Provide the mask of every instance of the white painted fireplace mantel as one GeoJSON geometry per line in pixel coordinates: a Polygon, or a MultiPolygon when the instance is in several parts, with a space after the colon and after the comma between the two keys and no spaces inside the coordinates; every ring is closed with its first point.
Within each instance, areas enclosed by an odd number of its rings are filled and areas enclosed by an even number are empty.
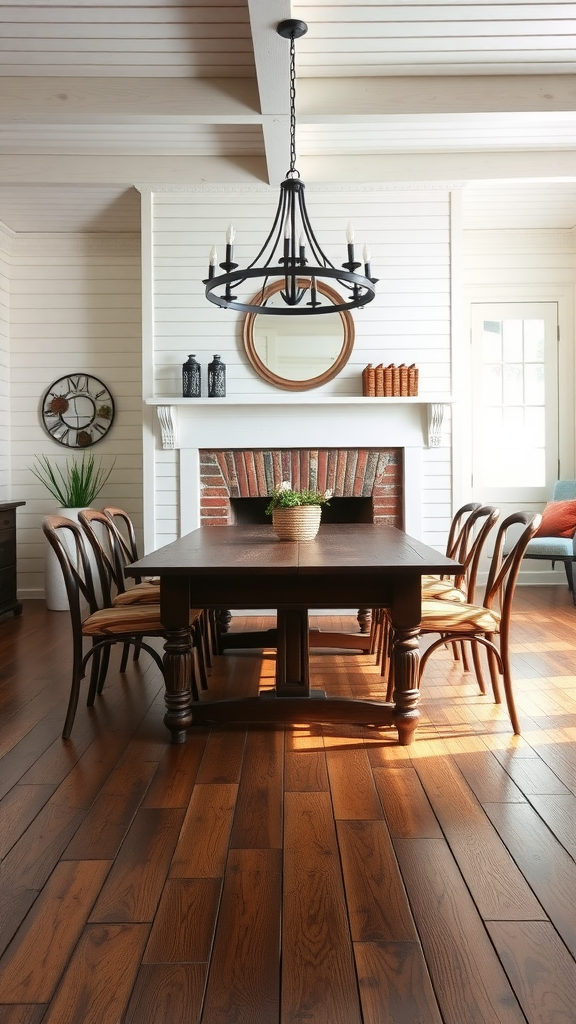
{"type": "Polygon", "coordinates": [[[199,449],[230,448],[366,447],[401,447],[404,451],[404,522],[406,531],[417,538],[422,536],[422,449],[440,446],[443,417],[451,399],[423,397],[411,398],[377,398],[274,394],[269,397],[234,397],[219,399],[188,399],[165,396],[146,399],[146,404],[156,407],[162,447],[179,449],[180,527],[181,535],[200,526],[200,488],[199,449]]]}

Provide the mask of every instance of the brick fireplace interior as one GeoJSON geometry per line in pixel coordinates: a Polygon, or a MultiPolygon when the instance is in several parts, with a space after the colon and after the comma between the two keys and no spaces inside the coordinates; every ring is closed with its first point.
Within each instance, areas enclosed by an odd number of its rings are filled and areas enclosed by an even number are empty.
{"type": "Polygon", "coordinates": [[[295,490],[310,489],[333,492],[330,507],[324,509],[323,522],[371,522],[403,528],[402,500],[403,448],[350,448],[246,449],[200,449],[200,508],[202,525],[228,525],[237,522],[267,522],[264,512],[270,490],[287,480],[295,490]]]}

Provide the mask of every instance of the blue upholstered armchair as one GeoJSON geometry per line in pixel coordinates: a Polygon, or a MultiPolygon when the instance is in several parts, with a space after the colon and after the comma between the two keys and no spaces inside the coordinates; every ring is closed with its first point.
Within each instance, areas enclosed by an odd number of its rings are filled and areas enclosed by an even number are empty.
{"type": "MultiPolygon", "coordinates": [[[[569,588],[572,592],[574,605],[576,605],[576,595],[573,577],[573,566],[576,559],[576,529],[573,536],[568,538],[560,537],[536,537],[528,543],[525,553],[523,558],[528,558],[551,561],[553,568],[555,562],[563,561],[569,588]]],[[[559,480],[554,486],[552,501],[562,501],[576,499],[576,480],[559,480]]]]}

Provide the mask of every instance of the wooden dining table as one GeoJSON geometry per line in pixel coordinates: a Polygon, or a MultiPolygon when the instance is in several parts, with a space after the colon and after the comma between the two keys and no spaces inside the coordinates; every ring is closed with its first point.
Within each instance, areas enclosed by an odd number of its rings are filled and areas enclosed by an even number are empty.
{"type": "Polygon", "coordinates": [[[160,576],[160,613],[165,632],[164,660],[166,713],[164,719],[173,743],[184,743],[189,726],[237,722],[339,722],[395,726],[400,744],[411,744],[419,718],[419,653],[418,632],[421,610],[421,577],[425,574],[457,574],[461,565],[395,528],[373,524],[322,525],[313,541],[279,541],[270,526],[241,525],[202,527],[126,566],[127,576],[160,576]],[[193,703],[191,688],[192,655],[189,608],[276,609],[276,689],[260,696],[213,701],[208,694],[193,703]],[[393,702],[331,697],[311,686],[309,651],[309,610],[358,608],[388,608],[395,636],[393,702]]]}

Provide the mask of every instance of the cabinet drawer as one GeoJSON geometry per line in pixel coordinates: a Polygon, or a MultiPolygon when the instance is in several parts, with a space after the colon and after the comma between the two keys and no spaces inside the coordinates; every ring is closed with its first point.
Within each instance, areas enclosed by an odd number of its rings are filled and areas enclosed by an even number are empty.
{"type": "Polygon", "coordinates": [[[16,519],[15,509],[11,509],[0,512],[0,531],[8,530],[15,531],[16,519]]]}
{"type": "Polygon", "coordinates": [[[10,531],[0,530],[0,568],[15,565],[16,561],[16,536],[14,531],[10,531]]]}
{"type": "Polygon", "coordinates": [[[16,575],[16,564],[6,568],[0,569],[0,605],[15,600],[17,584],[16,575]]]}

